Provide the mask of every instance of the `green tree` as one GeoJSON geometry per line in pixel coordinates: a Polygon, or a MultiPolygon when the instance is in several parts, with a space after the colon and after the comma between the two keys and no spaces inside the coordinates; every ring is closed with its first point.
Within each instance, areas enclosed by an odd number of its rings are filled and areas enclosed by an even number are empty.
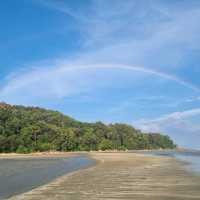
{"type": "Polygon", "coordinates": [[[109,149],[117,149],[121,150],[130,149],[146,149],[169,148],[175,148],[176,146],[169,137],[158,133],[153,133],[145,134],[129,125],[120,123],[107,125],[101,122],[91,123],[83,123],[61,113],[36,107],[12,106],[5,103],[0,103],[0,152],[19,152],[23,153],[35,151],[45,151],[54,150],[63,151],[92,150],[96,150],[100,149],[104,150],[109,149]]]}
{"type": "Polygon", "coordinates": [[[98,144],[97,136],[95,134],[93,129],[91,128],[87,128],[84,130],[84,134],[81,140],[81,145],[82,143],[81,149],[84,150],[97,150],[97,142],[98,144]]]}
{"type": "Polygon", "coordinates": [[[111,141],[107,139],[103,139],[99,145],[99,149],[105,151],[106,150],[113,149],[113,145],[112,141],[111,141]]]}

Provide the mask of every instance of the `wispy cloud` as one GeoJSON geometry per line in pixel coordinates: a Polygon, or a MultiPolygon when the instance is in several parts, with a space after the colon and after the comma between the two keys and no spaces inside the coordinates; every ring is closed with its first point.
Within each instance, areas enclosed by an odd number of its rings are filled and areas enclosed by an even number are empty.
{"type": "Polygon", "coordinates": [[[159,67],[160,61],[165,61],[165,65],[162,64],[162,68],[168,64],[167,68],[177,66],[184,57],[185,53],[190,50],[199,49],[198,41],[200,41],[200,35],[199,37],[200,27],[197,25],[200,18],[200,10],[198,6],[189,7],[184,5],[184,2],[179,5],[173,4],[173,7],[170,3],[165,5],[158,1],[144,1],[136,2],[131,0],[123,1],[91,1],[90,5],[83,9],[73,9],[71,4],[58,1],[40,1],[41,4],[59,11],[65,12],[77,20],[76,24],[83,38],[83,45],[93,49],[88,56],[98,58],[104,62],[110,58],[113,62],[113,58],[127,64],[145,64],[153,67],[159,67]],[[181,4],[184,9],[179,9],[181,4]],[[151,63],[155,65],[156,66],[151,66],[151,63]]]}
{"type": "MultiPolygon", "coordinates": [[[[54,11],[62,13],[64,18],[72,20],[74,29],[80,36],[80,49],[69,58],[55,59],[48,59],[48,64],[37,64],[35,68],[27,63],[27,70],[15,74],[6,79],[0,89],[0,100],[16,103],[31,104],[36,101],[41,101],[63,99],[73,96],[85,96],[92,91],[96,90],[100,87],[108,87],[113,86],[109,76],[112,74],[107,74],[107,70],[131,71],[134,75],[133,79],[137,77],[137,81],[149,87],[150,82],[146,79],[146,75],[153,77],[152,82],[157,85],[156,80],[162,80],[162,85],[167,86],[168,83],[181,86],[184,95],[199,96],[200,89],[195,80],[190,80],[187,73],[180,73],[183,68],[192,69],[191,65],[185,66],[188,62],[187,57],[188,51],[192,57],[194,52],[199,51],[200,47],[200,28],[199,24],[200,18],[200,3],[189,3],[186,1],[169,2],[161,1],[105,0],[97,0],[83,1],[79,7],[72,1],[40,0],[32,1],[45,9],[50,9],[54,11]],[[106,75],[102,76],[100,81],[93,73],[98,71],[105,72],[106,75]]],[[[172,130],[171,124],[181,130],[181,126],[188,130],[194,130],[189,122],[190,118],[199,115],[199,109],[195,109],[181,112],[177,112],[157,118],[153,120],[141,120],[136,123],[144,129],[159,130],[167,131],[172,130]]],[[[115,107],[112,111],[119,112],[130,107],[132,99],[128,99],[115,107]]],[[[188,102],[199,99],[188,96],[188,102]]],[[[159,91],[159,95],[165,94],[166,91],[159,91]]],[[[66,28],[61,27],[64,34],[66,32],[66,28]]],[[[195,132],[198,130],[198,126],[196,126],[195,132]]]]}
{"type": "MultiPolygon", "coordinates": [[[[197,87],[175,76],[142,67],[116,64],[83,64],[71,63],[71,64],[64,62],[60,63],[55,64],[53,68],[47,67],[46,68],[39,66],[41,67],[34,68],[30,71],[23,71],[8,78],[4,86],[0,90],[0,99],[9,101],[16,101],[19,97],[19,100],[31,102],[31,98],[34,102],[34,98],[45,99],[58,99],[67,97],[75,95],[86,94],[97,86],[101,84],[105,86],[105,80],[104,78],[104,82],[99,82],[90,76],[92,71],[100,70],[105,71],[109,69],[116,69],[139,72],[142,74],[146,74],[163,79],[167,81],[173,81],[187,88],[191,89],[195,91],[200,91],[197,87]]],[[[109,75],[105,78],[107,79],[109,80],[109,75]]],[[[112,82],[109,83],[112,84],[112,82]]]]}
{"type": "Polygon", "coordinates": [[[79,14],[73,10],[63,2],[62,1],[48,0],[34,0],[33,3],[37,3],[37,4],[41,5],[50,9],[57,10],[59,12],[61,12],[77,20],[84,20],[85,18],[84,16],[79,14]]]}
{"type": "Polygon", "coordinates": [[[200,101],[200,96],[197,96],[189,98],[185,101],[187,102],[192,103],[190,102],[200,101]]]}
{"type": "Polygon", "coordinates": [[[198,115],[200,115],[200,108],[195,108],[197,109],[193,109],[180,112],[176,112],[169,114],[163,116],[155,119],[147,120],[142,120],[138,121],[139,123],[144,125],[147,124],[147,125],[149,124],[158,123],[162,123],[167,121],[178,120],[185,119],[198,115]]]}
{"type": "Polygon", "coordinates": [[[188,110],[180,112],[175,112],[170,114],[164,115],[158,118],[154,119],[142,119],[134,122],[134,125],[146,132],[162,132],[169,135],[178,142],[179,145],[182,145],[186,147],[195,148],[193,147],[200,149],[199,143],[195,141],[198,140],[200,136],[200,126],[198,122],[200,118],[200,108],[196,108],[194,109],[188,110]],[[193,118],[197,118],[197,122],[192,120],[193,118]]]}
{"type": "MultiPolygon", "coordinates": [[[[82,39],[82,46],[83,50],[76,57],[82,65],[87,62],[90,64],[97,63],[116,63],[124,65],[137,66],[143,66],[146,70],[158,71],[160,75],[173,74],[173,79],[177,79],[176,74],[182,66],[186,58],[186,54],[191,51],[199,50],[200,34],[200,27],[198,23],[200,19],[200,6],[191,3],[189,7],[185,2],[173,4],[160,1],[142,1],[138,2],[130,0],[125,1],[108,1],[104,0],[100,1],[92,0],[88,6],[84,6],[80,9],[69,2],[49,0],[37,0],[39,4],[63,13],[75,19],[74,25],[79,32],[82,39]]],[[[186,85],[198,91],[198,87],[190,81],[187,81],[187,73],[184,78],[179,78],[178,82],[186,85]]],[[[165,78],[172,79],[172,75],[165,78]]]]}
{"type": "Polygon", "coordinates": [[[23,90],[29,91],[32,96],[39,97],[50,98],[48,97],[60,98],[79,93],[88,91],[91,87],[95,87],[93,79],[86,74],[92,69],[100,69],[105,70],[109,68],[135,71],[157,77],[161,79],[177,83],[198,93],[200,91],[199,87],[182,77],[177,76],[173,68],[175,65],[181,67],[178,63],[184,56],[185,52],[189,49],[198,49],[200,40],[200,27],[196,25],[200,19],[200,8],[194,6],[187,9],[180,9],[177,4],[175,10],[171,9],[171,4],[162,5],[163,3],[151,1],[147,2],[143,0],[139,3],[131,0],[127,0],[125,4],[123,1],[91,1],[89,5],[81,8],[74,7],[70,2],[49,0],[36,0],[38,4],[66,14],[75,19],[75,25],[79,31],[82,38],[82,44],[83,50],[76,55],[72,55],[73,59],[67,61],[62,59],[58,61],[50,60],[51,65],[55,65],[52,68],[40,66],[36,69],[32,69],[32,66],[27,68],[30,70],[17,75],[8,80],[1,89],[1,99],[15,99],[14,96],[23,96],[23,90]]]}

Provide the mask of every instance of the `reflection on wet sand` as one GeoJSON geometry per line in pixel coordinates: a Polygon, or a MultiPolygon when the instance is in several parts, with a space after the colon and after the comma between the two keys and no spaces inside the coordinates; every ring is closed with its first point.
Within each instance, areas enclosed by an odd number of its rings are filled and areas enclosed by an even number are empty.
{"type": "Polygon", "coordinates": [[[33,158],[29,157],[22,158],[13,159],[15,158],[0,159],[0,199],[2,199],[18,194],[29,191],[35,188],[45,184],[49,182],[58,177],[70,172],[83,168],[93,165],[95,162],[87,157],[82,155],[83,156],[67,157],[42,157],[44,158],[36,157],[33,158]]]}
{"type": "Polygon", "coordinates": [[[138,200],[190,200],[194,199],[199,200],[200,194],[200,178],[189,173],[185,170],[182,163],[173,158],[167,157],[154,157],[130,153],[90,153],[89,155],[94,159],[98,160],[97,165],[62,177],[48,184],[17,197],[12,198],[12,200],[39,200],[43,199],[56,200],[54,199],[64,200],[68,199],[73,200],[106,200],[116,199],[131,200],[131,199],[138,200]]]}

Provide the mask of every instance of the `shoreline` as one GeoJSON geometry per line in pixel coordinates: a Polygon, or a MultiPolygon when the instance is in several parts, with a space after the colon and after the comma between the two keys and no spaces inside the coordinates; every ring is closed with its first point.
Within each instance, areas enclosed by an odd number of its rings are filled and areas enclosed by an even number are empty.
{"type": "Polygon", "coordinates": [[[0,159],[5,159],[3,158],[7,159],[24,158],[48,158],[65,157],[69,157],[78,156],[82,154],[84,154],[87,152],[58,152],[54,151],[56,152],[37,152],[25,154],[13,153],[0,153],[0,159]]]}
{"type": "Polygon", "coordinates": [[[158,149],[154,150],[126,150],[128,151],[120,150],[116,150],[98,151],[71,151],[67,152],[55,151],[37,152],[22,154],[24,153],[0,153],[0,159],[6,158],[30,158],[55,157],[70,156],[83,155],[87,155],[93,153],[138,153],[156,151],[177,151],[175,150],[168,149],[160,150],[162,149],[158,149]]]}
{"type": "Polygon", "coordinates": [[[199,199],[200,193],[200,177],[192,175],[185,170],[182,162],[175,159],[175,158],[148,156],[142,154],[121,152],[93,152],[85,154],[96,161],[95,165],[85,169],[81,169],[65,175],[56,179],[49,183],[26,193],[15,196],[8,200],[24,200],[59,199],[63,200],[68,199],[76,200],[101,199],[119,199],[158,200],[162,200],[199,199]]]}

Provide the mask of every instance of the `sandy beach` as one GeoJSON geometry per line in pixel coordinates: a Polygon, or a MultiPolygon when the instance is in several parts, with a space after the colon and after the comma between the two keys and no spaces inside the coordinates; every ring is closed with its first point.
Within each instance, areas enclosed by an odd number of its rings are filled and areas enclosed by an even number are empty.
{"type": "Polygon", "coordinates": [[[186,171],[182,163],[172,158],[166,157],[158,157],[148,156],[132,153],[102,153],[88,153],[89,156],[97,161],[96,165],[92,167],[74,172],[63,176],[55,180],[48,184],[35,189],[29,192],[10,198],[10,200],[37,200],[46,199],[53,200],[57,199],[62,200],[102,200],[110,200],[119,199],[128,200],[132,199],[137,200],[185,200],[200,199],[200,177],[194,175],[186,171]]]}
{"type": "Polygon", "coordinates": [[[46,158],[50,157],[48,158],[57,157],[72,157],[80,155],[80,152],[65,152],[51,151],[53,152],[49,151],[51,152],[37,152],[25,154],[13,153],[0,153],[0,159],[7,159],[11,158],[10,159],[20,158],[24,159],[22,158],[46,158]]]}

